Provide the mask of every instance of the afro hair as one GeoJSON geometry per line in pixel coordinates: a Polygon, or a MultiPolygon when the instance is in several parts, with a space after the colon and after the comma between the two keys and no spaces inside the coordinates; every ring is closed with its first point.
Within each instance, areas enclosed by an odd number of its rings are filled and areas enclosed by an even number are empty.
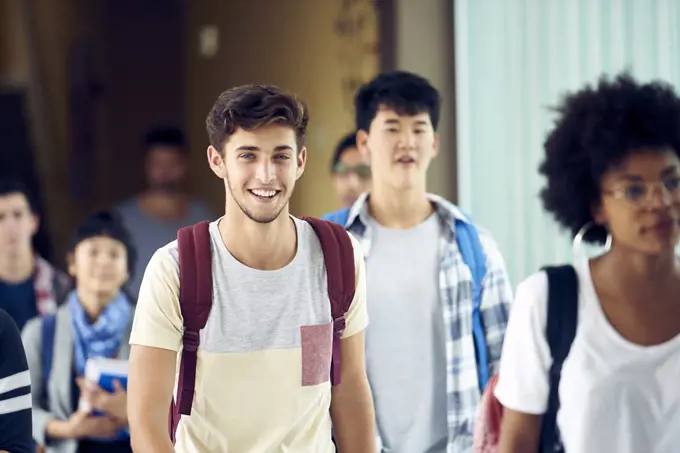
{"type": "MultiPolygon", "coordinates": [[[[544,209],[553,215],[558,224],[576,235],[580,229],[593,220],[592,210],[601,200],[601,180],[604,173],[618,164],[637,149],[671,147],[676,153],[680,153],[680,99],[671,85],[658,81],[642,84],[638,82],[628,73],[622,73],[612,80],[602,76],[595,88],[588,85],[577,92],[566,95],[556,110],[558,115],[553,128],[544,142],[545,158],[538,170],[547,179],[547,183],[540,193],[544,209]]],[[[585,234],[584,241],[603,244],[607,236],[606,228],[596,225],[585,234]]]]}

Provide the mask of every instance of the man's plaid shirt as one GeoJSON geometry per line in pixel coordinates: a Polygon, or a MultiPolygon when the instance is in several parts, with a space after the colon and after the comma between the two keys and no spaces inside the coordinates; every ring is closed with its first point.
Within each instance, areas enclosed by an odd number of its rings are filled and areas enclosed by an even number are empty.
{"type": "MultiPolygon", "coordinates": [[[[478,377],[475,349],[472,333],[472,313],[473,305],[471,272],[464,262],[458,248],[455,235],[455,220],[469,221],[468,217],[456,206],[440,197],[428,194],[438,216],[444,227],[445,234],[442,238],[439,274],[440,295],[447,338],[446,342],[447,370],[447,396],[449,439],[447,453],[468,453],[472,451],[473,425],[477,407],[481,396],[478,377]]],[[[511,302],[513,296],[504,261],[495,242],[488,231],[476,227],[485,253],[487,273],[484,278],[481,309],[487,341],[490,377],[497,372],[511,302]]],[[[363,194],[351,208],[345,228],[360,241],[366,259],[370,256],[372,230],[368,210],[368,194],[363,194]]]]}

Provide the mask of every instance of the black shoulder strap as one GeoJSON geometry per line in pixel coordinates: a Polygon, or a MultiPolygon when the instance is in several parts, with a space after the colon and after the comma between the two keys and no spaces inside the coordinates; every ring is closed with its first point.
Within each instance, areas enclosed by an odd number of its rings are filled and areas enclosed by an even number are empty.
{"type": "Polygon", "coordinates": [[[553,361],[549,373],[550,388],[547,411],[544,415],[541,436],[541,453],[563,452],[556,422],[556,416],[560,405],[558,393],[562,367],[565,360],[568,355],[576,333],[578,317],[578,279],[575,269],[570,265],[543,268],[548,278],[548,294],[546,335],[553,361]]]}

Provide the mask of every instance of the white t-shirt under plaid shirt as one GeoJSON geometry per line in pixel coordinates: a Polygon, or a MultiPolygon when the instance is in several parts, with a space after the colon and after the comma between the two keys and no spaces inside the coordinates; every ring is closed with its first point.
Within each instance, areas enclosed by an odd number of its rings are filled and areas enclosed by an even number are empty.
{"type": "MultiPolygon", "coordinates": [[[[443,388],[436,392],[446,395],[445,415],[448,432],[445,449],[446,453],[468,453],[472,451],[473,424],[481,394],[479,386],[475,348],[472,333],[472,313],[473,305],[471,273],[459,252],[455,234],[455,221],[469,222],[468,217],[452,204],[438,196],[428,195],[435,209],[435,217],[439,224],[439,263],[432,278],[438,283],[439,303],[443,326],[443,341],[445,376],[442,383],[443,388]]],[[[487,343],[490,375],[496,374],[498,368],[509,309],[512,299],[512,291],[503,260],[495,242],[487,231],[477,227],[485,255],[487,272],[484,278],[481,308],[487,343]]],[[[369,264],[376,231],[368,211],[368,195],[364,194],[352,207],[345,227],[359,240],[366,259],[369,264]]],[[[380,392],[371,376],[371,364],[368,362],[369,375],[376,404],[376,411],[380,412],[380,392]]],[[[389,305],[380,314],[369,307],[369,312],[376,322],[378,318],[394,316],[389,305]]],[[[402,357],[400,362],[410,361],[416,367],[423,357],[419,355],[411,358],[402,357]]],[[[392,281],[391,285],[408,285],[413,279],[400,278],[392,281]]],[[[413,407],[403,407],[398,412],[407,413],[416,411],[413,407]]],[[[402,445],[390,445],[395,451],[402,452],[402,445]]],[[[377,333],[368,331],[367,346],[370,354],[369,337],[377,333]]],[[[380,418],[391,416],[378,414],[378,424],[382,424],[380,418]]],[[[416,381],[409,383],[416,388],[422,383],[416,381]]],[[[403,387],[403,393],[407,394],[412,390],[403,387]]],[[[403,370],[395,369],[390,371],[396,374],[403,370]]],[[[420,297],[414,303],[424,303],[420,297]]],[[[436,347],[433,340],[430,345],[436,347]]],[[[373,304],[369,298],[368,305],[373,304]]]]}

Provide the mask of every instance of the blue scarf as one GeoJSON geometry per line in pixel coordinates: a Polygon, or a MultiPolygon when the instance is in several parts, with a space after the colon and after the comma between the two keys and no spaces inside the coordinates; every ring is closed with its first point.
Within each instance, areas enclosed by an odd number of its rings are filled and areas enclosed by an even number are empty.
{"type": "Polygon", "coordinates": [[[94,323],[90,322],[84,309],[78,299],[77,293],[74,289],[68,296],[67,302],[71,317],[74,334],[76,372],[78,376],[83,376],[87,359],[98,357],[112,358],[116,355],[122,339],[128,327],[132,313],[132,307],[126,296],[122,293],[118,293],[114,299],[103,309],[99,317],[94,323]]]}

